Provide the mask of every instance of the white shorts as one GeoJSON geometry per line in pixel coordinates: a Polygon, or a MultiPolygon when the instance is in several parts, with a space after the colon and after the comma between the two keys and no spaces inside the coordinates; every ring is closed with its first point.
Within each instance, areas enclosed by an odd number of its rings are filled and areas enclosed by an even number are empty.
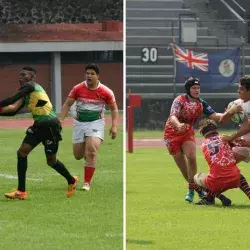
{"type": "Polygon", "coordinates": [[[243,161],[248,163],[249,161],[250,163],[250,148],[246,147],[234,147],[232,148],[233,152],[237,153],[237,154],[245,156],[247,158],[243,161]]]}
{"type": "Polygon", "coordinates": [[[86,138],[91,136],[99,138],[102,140],[104,140],[104,126],[105,124],[104,119],[101,119],[97,120],[89,122],[80,122],[76,120],[74,120],[73,127],[73,133],[72,140],[73,144],[80,143],[84,142],[86,138]]]}

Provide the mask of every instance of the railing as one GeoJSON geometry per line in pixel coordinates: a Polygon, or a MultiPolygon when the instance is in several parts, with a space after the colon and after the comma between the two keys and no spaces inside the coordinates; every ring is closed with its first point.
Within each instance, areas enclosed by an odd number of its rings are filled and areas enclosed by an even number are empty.
{"type": "Polygon", "coordinates": [[[246,13],[247,14],[245,9],[238,3],[234,0],[227,0],[229,1],[221,0],[209,0],[212,7],[217,10],[218,16],[220,18],[225,19],[229,19],[226,21],[233,20],[230,23],[234,29],[238,32],[238,34],[246,38],[246,40],[248,36],[247,27],[247,23],[246,19],[247,19],[246,13]],[[234,20],[238,20],[235,23],[234,20]]]}

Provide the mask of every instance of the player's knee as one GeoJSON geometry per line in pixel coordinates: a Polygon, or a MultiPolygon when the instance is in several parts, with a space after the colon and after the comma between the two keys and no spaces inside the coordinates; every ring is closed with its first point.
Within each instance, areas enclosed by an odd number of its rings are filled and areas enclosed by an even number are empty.
{"type": "Polygon", "coordinates": [[[192,153],[191,153],[187,155],[186,156],[189,161],[196,162],[196,155],[192,153]]]}
{"type": "Polygon", "coordinates": [[[17,157],[20,158],[24,158],[28,156],[29,152],[27,150],[20,148],[19,148],[17,152],[17,157]]]}
{"type": "Polygon", "coordinates": [[[74,152],[74,156],[76,160],[80,160],[84,158],[84,155],[83,154],[79,154],[74,152]]]}
{"type": "Polygon", "coordinates": [[[86,153],[86,160],[89,161],[93,162],[96,158],[97,152],[98,151],[92,150],[88,151],[86,153]]]}
{"type": "Polygon", "coordinates": [[[53,158],[55,157],[47,157],[46,160],[48,166],[52,167],[56,164],[57,160],[55,159],[53,158]]]}

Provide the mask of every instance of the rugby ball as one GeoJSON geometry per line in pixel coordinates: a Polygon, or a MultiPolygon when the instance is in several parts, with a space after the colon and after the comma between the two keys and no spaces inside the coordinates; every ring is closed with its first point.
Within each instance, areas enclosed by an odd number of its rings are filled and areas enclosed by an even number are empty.
{"type": "MultiPolygon", "coordinates": [[[[243,123],[244,120],[246,116],[244,112],[245,111],[240,111],[242,112],[235,113],[231,118],[232,122],[236,123],[234,124],[239,124],[243,123]]],[[[243,101],[241,99],[237,99],[237,100],[230,102],[227,107],[227,110],[231,108],[234,105],[243,104],[243,101]]]]}

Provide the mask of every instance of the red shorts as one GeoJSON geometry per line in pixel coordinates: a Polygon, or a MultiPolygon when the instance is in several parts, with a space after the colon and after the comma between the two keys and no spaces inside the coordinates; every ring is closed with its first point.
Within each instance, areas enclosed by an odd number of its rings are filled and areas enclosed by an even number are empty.
{"type": "Polygon", "coordinates": [[[216,177],[209,174],[207,178],[205,179],[205,183],[208,188],[209,189],[213,192],[217,192],[221,193],[229,189],[236,188],[238,188],[240,184],[240,171],[235,171],[235,174],[229,177],[216,177]]]}
{"type": "Polygon", "coordinates": [[[183,135],[176,135],[166,136],[164,139],[169,152],[172,155],[174,155],[181,151],[181,148],[184,143],[190,141],[195,143],[194,131],[193,130],[183,135]]]}

